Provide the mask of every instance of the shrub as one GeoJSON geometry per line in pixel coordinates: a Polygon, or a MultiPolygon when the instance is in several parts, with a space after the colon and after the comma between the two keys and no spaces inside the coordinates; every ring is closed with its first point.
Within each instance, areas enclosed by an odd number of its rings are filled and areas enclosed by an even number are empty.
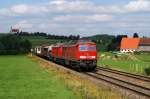
{"type": "Polygon", "coordinates": [[[142,53],[137,51],[133,53],[136,55],[140,55],[142,53]]]}
{"type": "Polygon", "coordinates": [[[150,67],[146,68],[145,69],[146,76],[147,74],[149,77],[150,73],[150,67]]]}

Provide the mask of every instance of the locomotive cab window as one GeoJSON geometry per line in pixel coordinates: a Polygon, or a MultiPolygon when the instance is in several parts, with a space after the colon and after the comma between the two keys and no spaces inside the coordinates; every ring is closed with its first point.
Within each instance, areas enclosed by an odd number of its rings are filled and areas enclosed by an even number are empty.
{"type": "Polygon", "coordinates": [[[87,46],[80,46],[79,49],[81,51],[86,51],[87,50],[87,46]]]}
{"type": "Polygon", "coordinates": [[[81,51],[95,51],[96,50],[96,46],[80,46],[79,49],[81,51]]]}
{"type": "Polygon", "coordinates": [[[96,46],[90,46],[89,45],[88,50],[93,51],[94,51],[96,50],[96,46]]]}

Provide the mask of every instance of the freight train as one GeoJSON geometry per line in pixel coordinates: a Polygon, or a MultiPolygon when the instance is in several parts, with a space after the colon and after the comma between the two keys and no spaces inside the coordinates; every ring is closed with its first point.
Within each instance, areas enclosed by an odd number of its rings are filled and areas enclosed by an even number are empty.
{"type": "Polygon", "coordinates": [[[35,47],[34,51],[36,55],[37,55],[41,57],[46,58],[57,63],[72,67],[73,68],[80,70],[94,70],[96,68],[97,64],[97,53],[96,44],[94,42],[82,40],[78,40],[77,42],[71,43],[61,43],[54,45],[44,45],[35,47]]]}

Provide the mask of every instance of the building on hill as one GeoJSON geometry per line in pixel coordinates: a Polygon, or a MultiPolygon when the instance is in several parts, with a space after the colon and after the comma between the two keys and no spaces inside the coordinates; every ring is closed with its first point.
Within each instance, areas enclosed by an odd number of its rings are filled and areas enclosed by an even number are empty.
{"type": "Polygon", "coordinates": [[[136,51],[139,52],[143,51],[144,52],[150,52],[150,38],[122,38],[121,44],[120,47],[120,52],[125,53],[132,53],[136,51]]]}
{"type": "Polygon", "coordinates": [[[19,33],[19,29],[15,28],[12,28],[11,26],[10,33],[19,33]]]}
{"type": "Polygon", "coordinates": [[[150,38],[141,38],[140,41],[138,49],[138,51],[150,52],[150,38]]]}

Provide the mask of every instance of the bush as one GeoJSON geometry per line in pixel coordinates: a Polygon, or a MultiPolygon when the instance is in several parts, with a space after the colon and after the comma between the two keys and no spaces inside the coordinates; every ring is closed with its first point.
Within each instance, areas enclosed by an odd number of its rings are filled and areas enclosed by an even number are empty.
{"type": "Polygon", "coordinates": [[[150,67],[146,68],[145,69],[146,76],[147,74],[149,77],[150,73],[150,67]]]}
{"type": "Polygon", "coordinates": [[[24,54],[29,52],[32,46],[30,42],[28,40],[24,39],[19,36],[10,34],[0,37],[0,55],[13,55],[20,54],[24,54]]]}
{"type": "Polygon", "coordinates": [[[137,51],[133,53],[136,55],[140,55],[142,53],[137,51]]]}

